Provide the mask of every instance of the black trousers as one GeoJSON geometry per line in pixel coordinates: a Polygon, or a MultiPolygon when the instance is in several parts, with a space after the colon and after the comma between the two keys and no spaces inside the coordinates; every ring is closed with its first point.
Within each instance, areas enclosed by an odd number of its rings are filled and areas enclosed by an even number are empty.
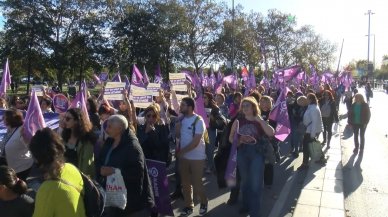
{"type": "Polygon", "coordinates": [[[364,149],[365,141],[365,137],[366,125],[353,125],[352,128],[353,126],[354,140],[355,148],[359,148],[363,150],[364,149]],[[360,143],[359,140],[359,134],[360,136],[360,143]]]}

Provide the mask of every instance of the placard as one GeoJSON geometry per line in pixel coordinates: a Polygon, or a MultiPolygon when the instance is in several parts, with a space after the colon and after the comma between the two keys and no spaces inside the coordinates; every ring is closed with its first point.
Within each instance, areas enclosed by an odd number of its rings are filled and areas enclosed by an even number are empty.
{"type": "Polygon", "coordinates": [[[152,93],[149,91],[145,89],[141,89],[135,88],[137,89],[132,89],[131,94],[131,99],[132,99],[135,106],[135,107],[140,108],[146,108],[150,105],[152,104],[153,100],[152,93]]]}
{"type": "Polygon", "coordinates": [[[185,84],[186,78],[186,77],[185,73],[169,73],[169,79],[172,85],[173,85],[173,89],[176,91],[187,91],[187,85],[185,84]]]}
{"type": "Polygon", "coordinates": [[[53,104],[56,113],[63,113],[67,111],[69,107],[69,103],[68,99],[65,95],[61,94],[56,94],[53,99],[53,104]]]}
{"type": "Polygon", "coordinates": [[[104,99],[109,100],[123,100],[123,91],[125,88],[126,83],[120,82],[107,82],[107,83],[104,90],[104,99]]]}
{"type": "Polygon", "coordinates": [[[188,95],[176,94],[177,100],[180,105],[180,101],[181,102],[183,98],[188,97],[188,95]]]}
{"type": "Polygon", "coordinates": [[[35,91],[36,95],[39,96],[43,96],[43,90],[47,88],[46,86],[42,85],[35,85],[31,87],[31,90],[35,91]]]}
{"type": "Polygon", "coordinates": [[[147,90],[151,92],[152,94],[152,96],[159,96],[159,91],[161,87],[161,84],[159,83],[149,83],[147,87],[147,90]]]}

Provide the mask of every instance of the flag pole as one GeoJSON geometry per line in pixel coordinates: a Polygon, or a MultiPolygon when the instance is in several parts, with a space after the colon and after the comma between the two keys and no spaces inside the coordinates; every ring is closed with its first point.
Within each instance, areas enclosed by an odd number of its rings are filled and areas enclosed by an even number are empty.
{"type": "Polygon", "coordinates": [[[337,72],[336,72],[338,76],[339,71],[340,63],[343,49],[344,39],[343,39],[341,47],[340,54],[337,67],[337,72]]]}

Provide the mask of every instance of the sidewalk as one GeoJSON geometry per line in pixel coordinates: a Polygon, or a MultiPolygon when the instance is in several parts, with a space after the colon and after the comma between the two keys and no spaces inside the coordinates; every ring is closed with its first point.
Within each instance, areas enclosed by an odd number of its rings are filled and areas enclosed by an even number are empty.
{"type": "Polygon", "coordinates": [[[323,150],[328,158],[327,164],[324,166],[311,162],[299,197],[294,212],[293,217],[345,217],[343,186],[342,159],[341,134],[344,127],[344,123],[340,128],[338,133],[333,135],[330,147],[330,149],[325,149],[323,150]]]}

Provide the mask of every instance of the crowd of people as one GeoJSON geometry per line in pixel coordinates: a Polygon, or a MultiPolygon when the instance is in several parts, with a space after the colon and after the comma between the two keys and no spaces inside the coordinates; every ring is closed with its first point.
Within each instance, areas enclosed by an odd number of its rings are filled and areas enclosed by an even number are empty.
{"type": "MultiPolygon", "coordinates": [[[[280,161],[279,145],[290,145],[290,156],[296,158],[303,152],[303,163],[297,170],[306,170],[310,162],[309,143],[322,136],[322,147],[330,148],[334,124],[339,122],[338,108],[340,102],[346,103],[348,110],[348,121],[354,131],[355,154],[364,150],[365,144],[365,131],[370,118],[369,107],[362,94],[345,90],[340,84],[335,90],[328,84],[316,87],[289,85],[286,94],[286,102],[291,131],[285,142],[280,142],[274,137],[277,124],[275,120],[270,119],[270,113],[281,92],[281,89],[267,89],[261,84],[244,96],[244,89],[233,90],[225,87],[217,94],[210,88],[205,88],[202,94],[198,93],[188,84],[188,96],[182,99],[176,107],[178,100],[174,90],[161,89],[151,105],[144,109],[138,109],[130,99],[127,92],[123,92],[123,100],[117,103],[104,100],[103,95],[89,96],[86,102],[88,114],[83,113],[80,108],[72,108],[60,115],[59,129],[46,128],[38,130],[31,140],[25,137],[23,130],[23,112],[28,106],[28,98],[22,99],[17,96],[0,98],[0,108],[4,110],[2,119],[7,129],[7,133],[0,143],[0,204],[1,216],[11,217],[79,217],[86,216],[81,190],[84,185],[80,171],[104,186],[109,175],[115,173],[115,169],[120,169],[127,191],[127,204],[125,209],[107,207],[103,216],[112,217],[158,216],[154,209],[155,203],[150,180],[145,160],[149,159],[165,162],[168,167],[174,161],[176,190],[171,194],[171,199],[184,199],[181,216],[188,216],[194,212],[194,199],[198,197],[200,205],[199,215],[207,214],[209,200],[202,179],[205,173],[217,176],[219,188],[226,187],[225,173],[232,144],[237,142],[237,178],[227,203],[234,204],[238,201],[238,194],[242,194],[242,205],[239,212],[248,214],[252,217],[260,216],[260,204],[263,185],[271,186],[274,178],[274,165],[280,161]],[[36,194],[28,193],[29,177],[38,175],[41,181],[38,188],[34,186],[36,194]],[[196,113],[197,102],[195,97],[203,97],[206,118],[196,113]]],[[[53,113],[52,95],[45,93],[39,98],[42,113],[53,113]]],[[[323,155],[316,163],[324,164],[325,160],[323,155]]]]}

